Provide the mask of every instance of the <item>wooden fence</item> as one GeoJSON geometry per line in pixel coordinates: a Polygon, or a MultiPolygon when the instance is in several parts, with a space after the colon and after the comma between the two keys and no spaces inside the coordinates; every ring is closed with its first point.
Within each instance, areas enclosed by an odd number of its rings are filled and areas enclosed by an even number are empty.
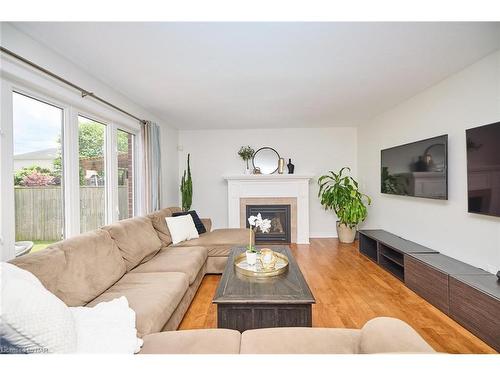
{"type": "MultiPolygon", "coordinates": [[[[63,223],[63,197],[61,187],[52,186],[48,187],[15,187],[15,218],[16,240],[45,241],[56,241],[62,239],[63,223]]],[[[80,227],[82,233],[103,226],[105,221],[105,191],[103,187],[80,187],[80,227]]],[[[128,190],[126,186],[119,186],[118,191],[119,210],[122,214],[128,212],[128,190]]]]}

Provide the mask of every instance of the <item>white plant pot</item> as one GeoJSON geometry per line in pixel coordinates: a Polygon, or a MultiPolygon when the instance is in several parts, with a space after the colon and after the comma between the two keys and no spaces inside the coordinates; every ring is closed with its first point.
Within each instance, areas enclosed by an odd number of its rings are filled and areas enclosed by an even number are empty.
{"type": "Polygon", "coordinates": [[[356,227],[352,228],[350,228],[344,224],[341,224],[337,221],[336,225],[338,237],[340,242],[343,243],[353,243],[355,238],[356,232],[356,227]]]}
{"type": "Polygon", "coordinates": [[[248,252],[247,250],[246,255],[247,264],[251,266],[255,265],[257,262],[257,253],[253,252],[248,252]]]}
{"type": "Polygon", "coordinates": [[[245,175],[250,175],[251,174],[251,170],[248,168],[246,168],[244,172],[245,175]]]}

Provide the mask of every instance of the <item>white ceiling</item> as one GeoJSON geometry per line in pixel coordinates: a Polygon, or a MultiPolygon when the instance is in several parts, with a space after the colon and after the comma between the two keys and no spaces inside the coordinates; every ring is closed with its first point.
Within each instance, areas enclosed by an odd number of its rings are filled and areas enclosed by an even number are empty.
{"type": "Polygon", "coordinates": [[[175,127],[183,129],[208,128],[270,128],[348,126],[358,124],[392,107],[467,66],[500,47],[500,23],[93,23],[14,23],[16,27],[63,55],[99,79],[175,127]]]}

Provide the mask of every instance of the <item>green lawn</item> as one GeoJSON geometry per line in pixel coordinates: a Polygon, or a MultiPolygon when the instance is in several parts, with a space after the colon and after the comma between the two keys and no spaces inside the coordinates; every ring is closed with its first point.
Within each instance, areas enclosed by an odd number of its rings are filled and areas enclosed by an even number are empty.
{"type": "Polygon", "coordinates": [[[31,253],[39,251],[44,249],[49,245],[55,242],[56,241],[33,241],[34,243],[34,245],[30,252],[31,253]]]}

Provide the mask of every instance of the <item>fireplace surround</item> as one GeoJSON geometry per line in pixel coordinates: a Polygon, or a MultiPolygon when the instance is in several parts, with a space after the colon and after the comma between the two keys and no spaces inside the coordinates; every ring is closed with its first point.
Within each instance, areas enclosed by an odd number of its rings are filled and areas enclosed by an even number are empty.
{"type": "Polygon", "coordinates": [[[228,226],[234,228],[243,228],[247,227],[246,205],[290,205],[290,242],[300,244],[309,244],[309,186],[312,176],[306,175],[284,175],[274,174],[272,175],[248,175],[226,176],[228,191],[228,226]]]}

